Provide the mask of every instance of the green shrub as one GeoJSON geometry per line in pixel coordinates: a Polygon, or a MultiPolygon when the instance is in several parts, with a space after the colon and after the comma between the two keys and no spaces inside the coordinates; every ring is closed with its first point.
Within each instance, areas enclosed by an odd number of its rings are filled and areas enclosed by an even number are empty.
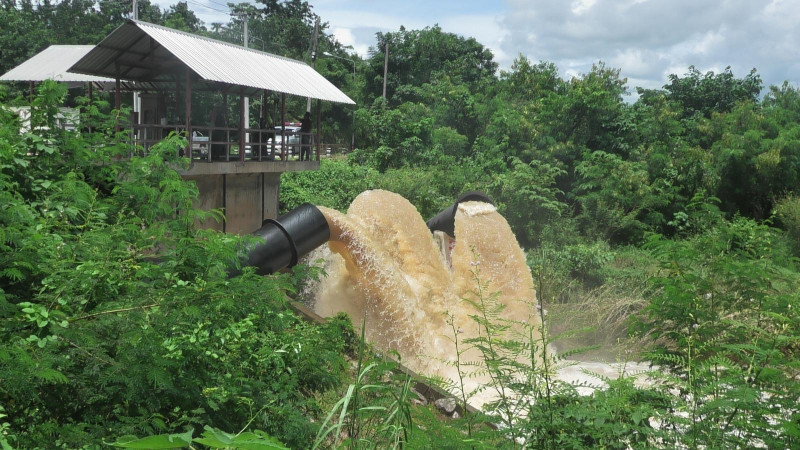
{"type": "Polygon", "coordinates": [[[405,168],[388,170],[379,178],[378,187],[399,194],[415,205],[423,219],[427,220],[435,215],[442,209],[453,204],[460,194],[473,189],[479,189],[481,179],[485,176],[478,168],[468,162],[458,163],[451,158],[442,158],[441,164],[420,168],[405,168]]]}
{"type": "Polygon", "coordinates": [[[457,131],[449,127],[441,127],[433,129],[433,143],[440,148],[443,154],[448,156],[459,157],[464,156],[469,144],[467,137],[458,133],[457,131]]]}
{"type": "Polygon", "coordinates": [[[331,159],[322,159],[320,169],[316,171],[288,172],[283,174],[281,180],[280,207],[281,213],[286,213],[306,202],[339,210],[346,211],[352,201],[357,195],[366,190],[375,188],[378,180],[378,173],[368,167],[349,163],[348,159],[331,159]]]}
{"type": "MultiPolygon", "coordinates": [[[[581,243],[554,248],[549,246],[532,249],[527,254],[529,267],[546,267],[552,282],[559,287],[558,292],[565,293],[571,290],[572,280],[578,280],[582,288],[589,289],[601,285],[604,281],[604,276],[607,267],[614,258],[614,253],[605,242],[600,241],[591,243],[581,243]]],[[[562,296],[557,297],[563,300],[562,296]]]]}
{"type": "Polygon", "coordinates": [[[542,243],[542,235],[545,226],[555,223],[568,211],[567,205],[558,199],[563,193],[556,188],[556,180],[564,171],[547,163],[534,160],[530,163],[526,163],[516,158],[512,158],[510,163],[512,167],[509,171],[496,175],[487,187],[488,192],[509,224],[515,232],[518,240],[525,246],[532,246],[542,243]]]}
{"type": "Polygon", "coordinates": [[[579,183],[575,193],[581,207],[579,218],[583,228],[589,235],[614,242],[637,243],[642,239],[643,233],[662,225],[663,219],[657,214],[658,210],[666,205],[669,199],[668,193],[661,191],[656,183],[650,181],[645,163],[641,162],[623,160],[620,156],[600,151],[596,151],[584,156],[583,161],[576,165],[575,171],[579,176],[579,183]]]}
{"type": "Polygon", "coordinates": [[[800,346],[800,295],[797,290],[800,280],[796,269],[776,244],[775,231],[746,219],[737,219],[730,222],[722,220],[714,227],[690,239],[673,242],[654,235],[648,244],[660,262],[660,275],[653,279],[656,294],[641,315],[637,330],[648,334],[655,341],[649,353],[650,360],[664,368],[663,386],[679,393],[679,410],[687,414],[671,414],[662,418],[662,427],[677,431],[670,436],[682,447],[745,448],[760,444],[770,448],[791,448],[798,445],[797,421],[800,414],[797,405],[800,388],[797,378],[797,357],[800,346]]]}
{"type": "Polygon", "coordinates": [[[800,195],[791,194],[778,201],[775,206],[774,213],[780,225],[789,237],[796,255],[800,256],[800,195]]]}
{"type": "MultiPolygon", "coordinates": [[[[207,215],[192,208],[198,190],[174,169],[189,163],[176,155],[186,141],[173,134],[144,156],[118,160],[111,156],[136,152],[124,145],[125,133],[119,135],[100,125],[93,133],[64,131],[52,125],[43,132],[48,137],[18,133],[18,123],[0,107],[0,199],[0,366],[0,404],[4,409],[0,439],[20,448],[78,448],[125,435],[176,433],[206,425],[226,430],[263,429],[291,447],[306,448],[318,430],[308,417],[321,413],[310,394],[339,386],[345,371],[343,324],[310,325],[286,310],[287,295],[297,290],[305,272],[258,277],[249,268],[240,277],[228,278],[226,271],[247,239],[194,228],[195,219],[207,215]]],[[[38,101],[43,109],[60,88],[45,82],[38,101]]],[[[87,122],[94,116],[113,129],[114,122],[95,109],[87,111],[87,122]]]]}

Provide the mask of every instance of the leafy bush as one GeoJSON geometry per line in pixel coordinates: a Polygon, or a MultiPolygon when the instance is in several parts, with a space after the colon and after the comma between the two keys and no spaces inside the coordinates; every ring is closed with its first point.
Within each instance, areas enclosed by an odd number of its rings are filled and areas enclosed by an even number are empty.
{"type": "Polygon", "coordinates": [[[542,234],[544,227],[558,221],[569,208],[558,199],[563,193],[555,187],[556,178],[564,174],[563,170],[540,161],[525,163],[516,158],[512,158],[510,163],[512,167],[508,172],[498,174],[488,185],[487,190],[523,245],[535,245],[542,242],[542,234]]]}
{"type": "Polygon", "coordinates": [[[363,191],[377,187],[378,173],[371,168],[349,163],[348,159],[324,159],[321,163],[320,170],[316,171],[289,172],[283,174],[281,179],[280,208],[282,212],[288,212],[306,202],[343,211],[347,209],[354,198],[363,191]]]}
{"type": "Polygon", "coordinates": [[[580,182],[577,191],[577,198],[581,206],[579,219],[588,234],[611,241],[636,243],[642,238],[643,232],[663,224],[663,220],[657,212],[669,198],[663,194],[651,183],[644,163],[625,161],[617,155],[596,151],[585,157],[576,167],[580,182]]]}
{"type": "MultiPolygon", "coordinates": [[[[603,283],[605,270],[608,265],[614,258],[614,253],[605,242],[599,241],[591,243],[580,243],[572,245],[566,245],[558,249],[548,246],[539,247],[528,252],[527,257],[529,267],[547,267],[548,275],[554,285],[559,286],[558,291],[563,294],[567,294],[571,289],[572,280],[578,281],[581,287],[585,289],[596,287],[603,283]]],[[[559,300],[564,301],[566,297],[556,296],[559,300]]]]}
{"type": "Polygon", "coordinates": [[[433,143],[441,149],[442,153],[449,156],[458,157],[465,155],[469,143],[467,137],[448,127],[441,127],[433,130],[433,143]]]}
{"type": "Polygon", "coordinates": [[[781,226],[786,232],[792,244],[795,254],[800,256],[800,195],[790,195],[778,201],[775,207],[774,213],[778,220],[781,226]]]}
{"type": "Polygon", "coordinates": [[[389,170],[381,176],[377,186],[383,189],[398,193],[415,205],[421,216],[426,220],[432,217],[445,207],[452,205],[459,195],[467,191],[480,188],[484,175],[479,168],[469,162],[459,163],[451,158],[442,158],[440,164],[423,168],[405,168],[389,170]]]}
{"type": "Polygon", "coordinates": [[[166,448],[193,448],[191,443],[198,443],[211,448],[234,449],[240,449],[244,450],[253,448],[283,450],[287,449],[281,443],[262,431],[250,432],[241,432],[234,435],[205,425],[204,431],[200,437],[193,438],[194,430],[192,429],[184,433],[164,434],[142,438],[138,438],[134,436],[122,436],[109,445],[116,447],[149,449],[166,448]]]}
{"type": "Polygon", "coordinates": [[[676,413],[662,418],[662,427],[676,431],[671,436],[679,445],[693,447],[745,448],[757,445],[785,448],[794,447],[798,444],[797,422],[800,412],[797,407],[800,385],[797,380],[797,355],[800,348],[800,315],[797,310],[800,299],[796,287],[800,281],[796,269],[777,245],[773,230],[746,219],[721,221],[714,227],[693,238],[681,241],[669,241],[657,236],[651,238],[649,244],[661,263],[661,275],[653,280],[658,291],[641,316],[637,329],[650,335],[655,341],[648,358],[670,371],[663,381],[665,387],[679,392],[682,413],[676,413]]]}
{"type": "MultiPolygon", "coordinates": [[[[174,169],[189,163],[176,155],[186,142],[181,136],[170,136],[144,156],[116,159],[113,155],[137,153],[124,144],[125,137],[100,126],[93,131],[63,131],[52,123],[40,134],[20,133],[18,121],[0,104],[0,262],[0,404],[4,408],[1,440],[21,448],[77,448],[121,435],[175,433],[203,425],[237,431],[248,426],[264,430],[292,447],[307,447],[317,430],[308,417],[319,413],[316,401],[308,394],[338,386],[345,371],[343,325],[311,326],[286,310],[287,293],[295,292],[305,272],[261,277],[246,269],[243,275],[229,279],[226,271],[247,239],[194,228],[195,219],[207,214],[193,209],[197,189],[174,169]]],[[[47,108],[59,98],[57,84],[43,84],[35,107],[47,108]]],[[[95,116],[113,127],[114,122],[95,109],[88,109],[85,124],[95,116]]]]}

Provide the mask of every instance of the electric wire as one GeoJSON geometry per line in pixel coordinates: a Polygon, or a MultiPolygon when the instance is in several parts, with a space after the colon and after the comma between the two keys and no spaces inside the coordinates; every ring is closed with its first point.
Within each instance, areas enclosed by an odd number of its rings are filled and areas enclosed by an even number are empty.
{"type": "Polygon", "coordinates": [[[186,0],[187,2],[203,8],[215,11],[226,14],[230,14],[232,12],[229,10],[223,10],[219,9],[191,0],[186,0]]]}
{"type": "Polygon", "coordinates": [[[229,5],[228,4],[224,4],[213,0],[205,0],[209,3],[214,4],[221,7],[230,9],[229,5]]]}

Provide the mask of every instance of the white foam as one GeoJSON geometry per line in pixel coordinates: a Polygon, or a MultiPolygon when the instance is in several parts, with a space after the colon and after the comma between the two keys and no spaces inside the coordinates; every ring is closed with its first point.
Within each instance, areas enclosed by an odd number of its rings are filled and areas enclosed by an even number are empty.
{"type": "Polygon", "coordinates": [[[466,202],[458,203],[458,209],[463,213],[469,217],[471,217],[493,213],[497,211],[496,207],[489,203],[474,201],[470,201],[466,202]]]}

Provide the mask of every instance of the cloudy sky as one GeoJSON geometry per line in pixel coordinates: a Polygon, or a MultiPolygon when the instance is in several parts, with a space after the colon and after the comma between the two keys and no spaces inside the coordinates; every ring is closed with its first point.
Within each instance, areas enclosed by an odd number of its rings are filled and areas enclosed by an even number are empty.
{"type": "MultiPolygon", "coordinates": [[[[330,31],[341,41],[363,56],[375,42],[375,33],[379,31],[395,31],[402,25],[411,30],[438,24],[446,31],[473,37],[492,50],[501,68],[506,70],[520,53],[535,61],[544,60],[555,62],[564,77],[568,77],[587,72],[593,63],[602,60],[612,67],[620,68],[631,86],[662,87],[670,73],[684,74],[692,64],[702,71],[711,70],[719,72],[729,65],[737,77],[745,76],[753,67],[757,68],[766,85],[789,81],[796,87],[800,85],[800,0],[513,0],[497,1],[475,0],[309,0],[315,10],[330,26],[330,31]]],[[[206,22],[227,21],[219,12],[201,8],[194,1],[218,8],[222,0],[194,0],[190,5],[206,22]]]]}

